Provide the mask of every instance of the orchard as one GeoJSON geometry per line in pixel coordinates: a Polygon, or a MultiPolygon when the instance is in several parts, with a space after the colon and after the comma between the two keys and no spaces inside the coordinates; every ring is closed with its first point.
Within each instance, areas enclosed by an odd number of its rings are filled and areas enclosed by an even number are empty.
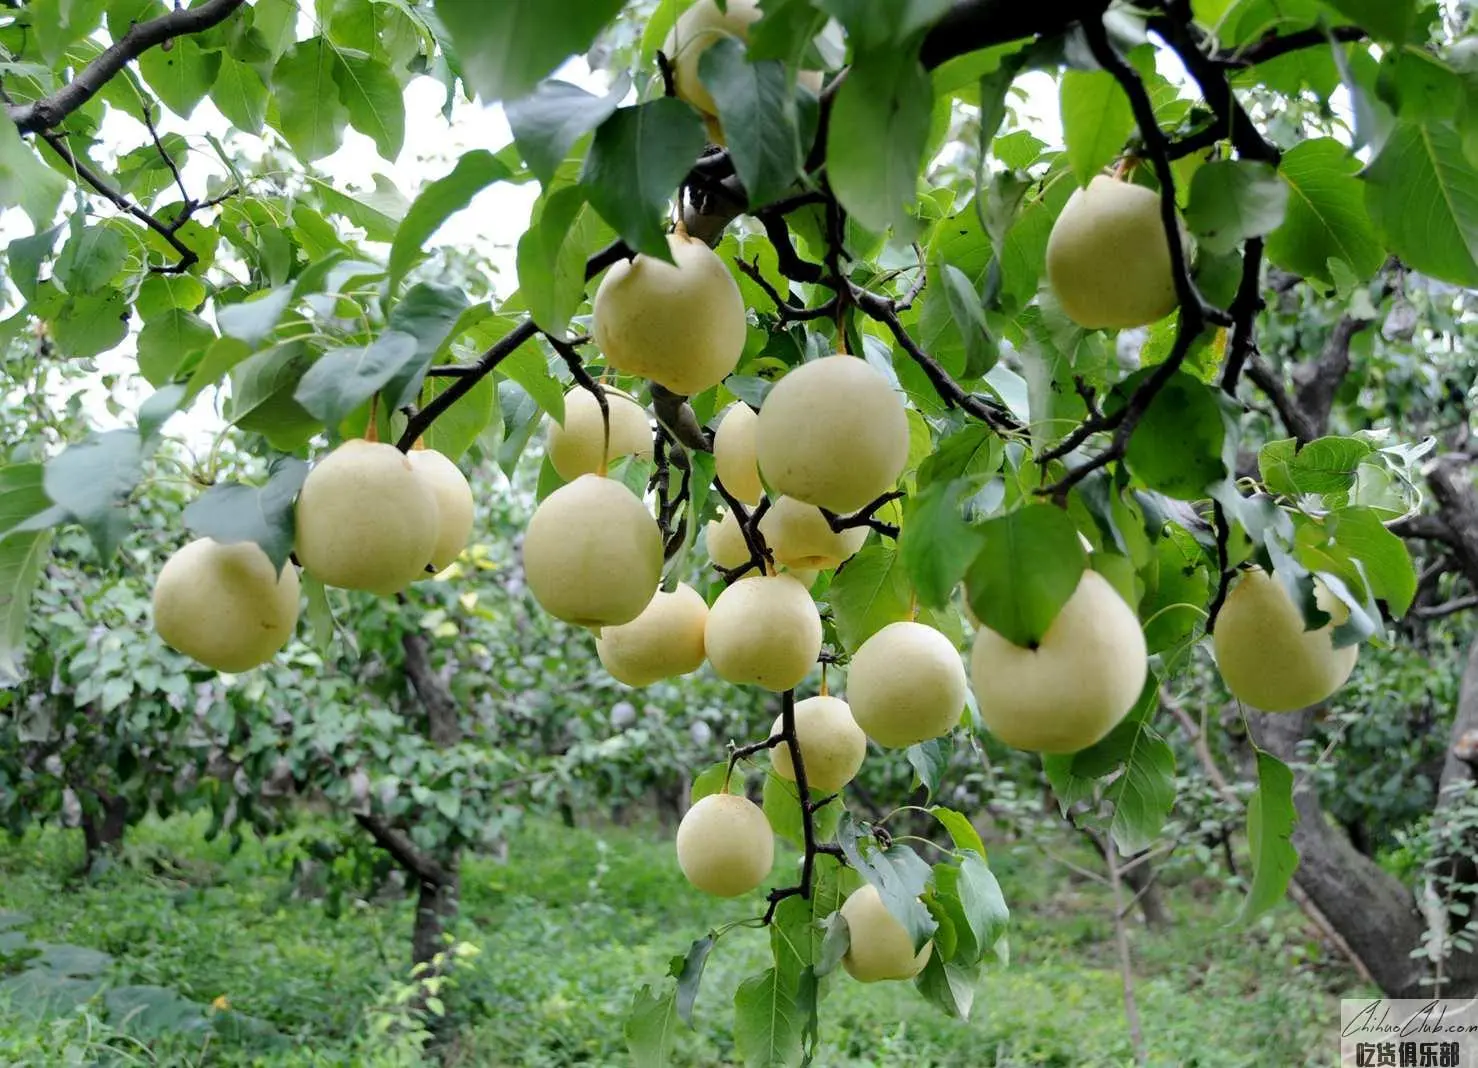
{"type": "Polygon", "coordinates": [[[279,834],[301,806],[327,805],[415,896],[410,1011],[433,1021],[424,1055],[450,1057],[441,988],[456,991],[463,867],[531,811],[595,816],[633,802],[618,779],[678,783],[665,863],[714,903],[710,926],[667,933],[673,965],[624,991],[623,1042],[637,1065],[670,1064],[679,1031],[724,1032],[735,1063],[830,1064],[822,1021],[839,986],[879,983],[968,1020],[985,975],[1011,976],[1013,881],[991,859],[1015,782],[1051,793],[1040,821],[1093,842],[1110,890],[1130,1056],[1147,1060],[1126,924],[1163,860],[1207,825],[1236,880],[1242,930],[1293,898],[1366,987],[1395,998],[1477,994],[1478,647],[1398,692],[1441,706],[1423,727],[1389,700],[1393,659],[1470,639],[1478,592],[1478,62],[1468,5],[1427,0],[636,0],[27,0],[0,13],[0,202],[6,210],[5,462],[0,474],[0,813],[12,835],[82,825],[91,864],[139,821],[209,810],[212,835],[279,834]],[[498,128],[497,150],[445,141],[416,189],[362,171],[345,183],[320,168],[349,145],[391,166],[423,129],[498,128]],[[608,754],[651,696],[732,710],[699,730],[658,729],[618,775],[608,754]],[[461,234],[515,202],[532,208],[502,270],[461,234]],[[757,938],[769,948],[721,1007],[699,996],[712,963],[757,938]],[[1361,839],[1404,791],[1399,870],[1361,839]],[[1340,781],[1424,745],[1423,767],[1381,771],[1382,806],[1340,781]],[[556,742],[585,701],[627,709],[594,734],[556,742]],[[1370,748],[1330,773],[1330,753],[1363,737],[1370,748]]]}

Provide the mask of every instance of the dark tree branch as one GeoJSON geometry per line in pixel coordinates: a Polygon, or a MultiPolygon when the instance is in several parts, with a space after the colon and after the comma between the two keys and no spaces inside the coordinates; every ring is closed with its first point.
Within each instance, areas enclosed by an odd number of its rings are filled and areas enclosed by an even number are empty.
{"type": "Polygon", "coordinates": [[[1356,26],[1342,26],[1329,29],[1317,27],[1282,35],[1271,33],[1250,44],[1237,48],[1212,53],[1208,60],[1224,68],[1237,69],[1250,67],[1293,52],[1330,43],[1331,41],[1347,43],[1365,40],[1368,36],[1365,30],[1356,26]]]}
{"type": "Polygon", "coordinates": [[[1023,38],[1061,32],[1083,15],[1083,0],[1038,0],[1028,3],[1021,0],[960,0],[926,33],[919,58],[926,69],[933,69],[960,55],[1023,38]]]}
{"type": "Polygon", "coordinates": [[[720,575],[729,585],[753,569],[763,575],[771,573],[774,567],[773,555],[759,529],[760,522],[771,506],[771,501],[768,496],[764,497],[752,513],[725,487],[720,479],[715,478],[713,483],[737,522],[750,553],[750,559],[743,564],[731,569],[718,569],[720,575]]]}
{"type": "Polygon", "coordinates": [[[899,534],[899,527],[876,518],[875,513],[881,508],[892,501],[901,499],[906,495],[901,491],[891,491],[876,498],[854,514],[841,516],[826,509],[820,509],[832,530],[839,533],[846,530],[865,527],[895,540],[899,534]]]}
{"type": "Polygon", "coordinates": [[[810,802],[810,794],[806,771],[796,729],[794,689],[783,692],[780,738],[787,748],[791,759],[798,800],[801,807],[804,851],[800,882],[794,886],[772,890],[768,896],[768,905],[763,922],[767,925],[772,922],[779,904],[788,897],[797,896],[808,899],[811,895],[815,858],[818,852],[815,830],[814,814],[816,809],[810,802]]]}
{"type": "Polygon", "coordinates": [[[510,332],[484,352],[475,365],[464,369],[455,382],[420,409],[410,418],[397,446],[402,452],[408,451],[438,417],[474,388],[478,382],[492,372],[501,362],[534,336],[538,330],[532,319],[525,319],[514,327],[510,332]]]}
{"type": "Polygon", "coordinates": [[[384,849],[404,868],[423,882],[441,886],[455,881],[455,875],[419,849],[406,834],[392,827],[377,815],[360,813],[356,815],[356,820],[374,839],[379,846],[384,849]]]}
{"type": "Polygon", "coordinates": [[[1246,363],[1256,348],[1256,317],[1265,305],[1260,294],[1261,270],[1265,246],[1262,238],[1252,238],[1245,243],[1242,275],[1230,309],[1233,322],[1220,383],[1222,391],[1235,398],[1238,382],[1246,363]]]}
{"type": "MultiPolygon", "coordinates": [[[[1432,515],[1419,514],[1390,524],[1389,529],[1400,537],[1436,541],[1455,546],[1457,542],[1456,534],[1441,517],[1432,515]]],[[[1440,564],[1437,569],[1438,574],[1443,569],[1440,564]]]]}
{"type": "Polygon", "coordinates": [[[1428,619],[1441,618],[1478,607],[1478,595],[1472,595],[1464,597],[1457,598],[1440,605],[1417,607],[1413,614],[1419,618],[1428,619]]]}
{"type": "Polygon", "coordinates": [[[831,317],[836,313],[838,306],[838,298],[834,296],[826,302],[816,307],[803,307],[792,303],[784,296],[765,278],[758,265],[757,259],[750,263],[736,257],[734,262],[737,269],[756,283],[776,307],[778,315],[782,323],[789,322],[808,321],[831,317]]]}
{"type": "Polygon", "coordinates": [[[194,7],[181,8],[145,22],[134,23],[122,37],[103,51],[70,82],[49,96],[36,101],[7,107],[7,113],[22,133],[38,133],[52,129],[90,100],[129,63],[151,48],[173,39],[204,31],[223,22],[244,4],[245,0],[206,0],[194,7]]]}

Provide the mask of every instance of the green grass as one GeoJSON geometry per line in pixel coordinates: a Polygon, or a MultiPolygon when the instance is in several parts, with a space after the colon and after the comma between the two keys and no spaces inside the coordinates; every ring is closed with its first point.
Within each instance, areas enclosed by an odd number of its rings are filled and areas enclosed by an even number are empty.
{"type": "MultiPolygon", "coordinates": [[[[204,1004],[225,997],[232,1011],[266,1021],[287,1039],[272,1047],[247,1039],[164,1039],[105,1058],[84,1014],[38,1024],[0,1009],[0,1064],[322,1065],[411,1065],[371,1033],[372,1009],[405,976],[411,904],[355,904],[332,920],[319,900],[292,895],[288,871],[263,844],[250,842],[237,854],[201,839],[203,823],[180,819],[138,827],[124,862],[90,881],[75,878],[81,847],[76,834],[40,833],[0,847],[0,909],[27,912],[30,938],[100,949],[116,957],[108,981],[159,985],[204,1004]],[[147,858],[171,858],[160,875],[147,858]]],[[[477,857],[466,862],[459,937],[480,947],[450,995],[457,1026],[453,1060],[482,1067],[628,1064],[620,1028],[634,989],[664,982],[668,961],[713,926],[756,912],[755,902],[715,902],[691,891],[676,870],[668,834],[650,828],[579,830],[533,823],[513,838],[507,864],[477,857]]],[[[830,1068],[1013,1065],[1117,1065],[1131,1063],[1107,892],[1026,847],[997,845],[991,859],[1013,909],[1012,965],[985,978],[969,1024],[947,1019],[902,984],[859,985],[840,975],[823,992],[820,1065],[830,1068]]],[[[1233,924],[1239,899],[1210,883],[1170,887],[1166,898],[1178,922],[1166,932],[1133,931],[1139,1004],[1151,1064],[1192,1066],[1327,1063],[1334,1052],[1339,992],[1353,980],[1323,958],[1290,909],[1247,927],[1233,924]]],[[[765,935],[742,929],[727,935],[711,957],[695,1012],[697,1029],[678,1036],[677,1063],[706,1068],[733,1063],[729,1001],[739,981],[765,967],[765,935]]]]}

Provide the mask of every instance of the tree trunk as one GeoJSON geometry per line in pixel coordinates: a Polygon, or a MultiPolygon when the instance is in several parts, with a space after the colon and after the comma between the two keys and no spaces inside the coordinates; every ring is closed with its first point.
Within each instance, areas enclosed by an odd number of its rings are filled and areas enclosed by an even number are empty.
{"type": "Polygon", "coordinates": [[[426,965],[423,976],[435,973],[431,966],[435,957],[446,950],[446,928],[458,913],[459,877],[455,870],[449,870],[444,881],[419,879],[417,908],[412,936],[412,957],[414,966],[426,965]]]}
{"type": "Polygon", "coordinates": [[[112,796],[98,791],[96,795],[101,812],[100,816],[84,810],[79,823],[83,832],[86,852],[85,867],[90,871],[105,855],[116,852],[122,842],[127,827],[128,805],[124,798],[112,796]]]}

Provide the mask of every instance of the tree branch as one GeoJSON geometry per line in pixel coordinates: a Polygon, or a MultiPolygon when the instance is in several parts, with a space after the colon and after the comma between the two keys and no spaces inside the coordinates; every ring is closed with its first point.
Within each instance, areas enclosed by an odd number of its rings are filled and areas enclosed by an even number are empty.
{"type": "Polygon", "coordinates": [[[355,818],[360,825],[373,837],[378,845],[385,850],[404,868],[423,882],[439,886],[450,884],[455,879],[454,875],[432,858],[420,851],[406,834],[392,827],[380,817],[372,814],[358,813],[355,818]]]}
{"type": "Polygon", "coordinates": [[[1225,68],[1238,69],[1250,67],[1293,52],[1330,43],[1331,41],[1347,43],[1365,40],[1368,36],[1365,30],[1356,26],[1343,26],[1330,29],[1316,27],[1283,35],[1271,33],[1254,42],[1238,48],[1215,52],[1209,57],[1210,61],[1225,68]]]}
{"type": "Polygon", "coordinates": [[[1471,609],[1478,608],[1478,594],[1454,599],[1440,605],[1419,607],[1415,609],[1413,614],[1420,618],[1427,619],[1441,618],[1471,609]]]}
{"type": "Polygon", "coordinates": [[[455,382],[411,416],[397,446],[403,452],[408,451],[438,417],[474,388],[478,382],[492,372],[497,366],[539,331],[530,317],[516,325],[510,332],[484,352],[476,364],[464,369],[455,382]]]}
{"type": "Polygon", "coordinates": [[[852,515],[842,516],[825,509],[820,509],[833,532],[839,533],[846,530],[865,527],[885,536],[896,539],[899,534],[899,527],[876,518],[875,514],[880,508],[893,501],[902,499],[906,495],[901,491],[892,491],[881,495],[852,515]]]}
{"type": "Polygon", "coordinates": [[[815,858],[818,852],[814,816],[815,809],[810,802],[810,792],[803,758],[796,729],[794,688],[782,693],[781,729],[778,738],[787,747],[791,760],[798,801],[801,808],[804,852],[800,882],[794,886],[772,890],[768,896],[768,906],[763,921],[766,925],[770,924],[781,901],[792,896],[811,897],[815,858]]]}
{"type": "Polygon", "coordinates": [[[181,8],[145,22],[134,23],[122,37],[103,51],[70,82],[49,96],[27,104],[7,106],[7,115],[23,133],[38,133],[52,129],[90,100],[129,63],[151,48],[173,39],[204,31],[223,22],[244,4],[245,0],[206,0],[194,7],[181,8]]]}

